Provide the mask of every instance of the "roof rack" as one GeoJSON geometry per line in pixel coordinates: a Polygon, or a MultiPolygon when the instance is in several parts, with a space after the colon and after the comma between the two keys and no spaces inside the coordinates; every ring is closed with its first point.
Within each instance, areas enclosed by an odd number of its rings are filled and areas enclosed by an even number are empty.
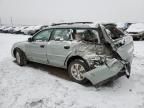
{"type": "Polygon", "coordinates": [[[53,23],[51,26],[63,25],[67,25],[78,24],[92,24],[94,22],[72,22],[68,23],[53,23]]]}

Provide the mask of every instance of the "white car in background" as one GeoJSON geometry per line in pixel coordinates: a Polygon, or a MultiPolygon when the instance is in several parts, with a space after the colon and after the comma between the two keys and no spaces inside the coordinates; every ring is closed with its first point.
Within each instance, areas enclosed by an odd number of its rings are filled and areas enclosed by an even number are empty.
{"type": "Polygon", "coordinates": [[[0,28],[0,32],[4,32],[2,31],[7,28],[7,26],[1,26],[0,28]]]}
{"type": "Polygon", "coordinates": [[[0,26],[0,33],[3,29],[4,28],[6,27],[4,26],[0,26]]]}
{"type": "Polygon", "coordinates": [[[128,34],[132,36],[134,40],[143,40],[144,38],[144,23],[135,23],[137,24],[133,24],[126,30],[128,34]]]}
{"type": "Polygon", "coordinates": [[[28,27],[20,31],[22,32],[22,33],[26,35],[30,35],[32,30],[33,30],[34,26],[28,26],[28,27]]]}
{"type": "Polygon", "coordinates": [[[23,34],[28,35],[32,35],[39,31],[40,30],[49,26],[39,25],[41,26],[30,26],[25,29],[24,29],[20,32],[23,32],[23,34]]]}
{"type": "Polygon", "coordinates": [[[21,32],[21,26],[18,26],[13,29],[13,33],[20,34],[21,32]]]}
{"type": "Polygon", "coordinates": [[[2,28],[2,32],[5,33],[6,33],[6,32],[9,27],[6,26],[2,28]]]}
{"type": "Polygon", "coordinates": [[[15,27],[11,26],[6,28],[2,31],[5,33],[13,33],[13,29],[14,31],[15,27]]]}

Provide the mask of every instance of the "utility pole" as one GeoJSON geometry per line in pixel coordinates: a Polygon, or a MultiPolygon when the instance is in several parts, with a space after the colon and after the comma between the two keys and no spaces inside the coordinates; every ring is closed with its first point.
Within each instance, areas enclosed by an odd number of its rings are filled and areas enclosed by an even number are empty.
{"type": "Polygon", "coordinates": [[[13,26],[13,20],[11,16],[10,18],[11,26],[13,26]]]}
{"type": "Polygon", "coordinates": [[[0,16],[0,27],[2,25],[2,21],[0,16]]]}

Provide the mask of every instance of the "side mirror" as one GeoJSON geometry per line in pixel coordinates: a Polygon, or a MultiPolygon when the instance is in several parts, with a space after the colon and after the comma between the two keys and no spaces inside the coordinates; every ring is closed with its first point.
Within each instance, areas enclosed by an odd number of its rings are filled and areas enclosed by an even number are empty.
{"type": "Polygon", "coordinates": [[[28,42],[32,42],[32,38],[28,38],[28,42]]]}

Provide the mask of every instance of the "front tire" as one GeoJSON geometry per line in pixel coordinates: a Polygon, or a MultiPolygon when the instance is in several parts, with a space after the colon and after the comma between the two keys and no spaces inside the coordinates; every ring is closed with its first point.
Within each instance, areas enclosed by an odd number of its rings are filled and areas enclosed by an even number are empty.
{"type": "Polygon", "coordinates": [[[18,65],[23,66],[27,64],[27,60],[25,54],[19,49],[17,49],[15,53],[16,61],[18,65]]]}
{"type": "Polygon", "coordinates": [[[84,61],[80,59],[77,59],[73,61],[69,64],[68,68],[68,72],[71,79],[72,80],[75,82],[82,84],[86,83],[88,80],[85,78],[84,78],[83,74],[88,71],[89,71],[89,67],[88,66],[84,61]]]}

